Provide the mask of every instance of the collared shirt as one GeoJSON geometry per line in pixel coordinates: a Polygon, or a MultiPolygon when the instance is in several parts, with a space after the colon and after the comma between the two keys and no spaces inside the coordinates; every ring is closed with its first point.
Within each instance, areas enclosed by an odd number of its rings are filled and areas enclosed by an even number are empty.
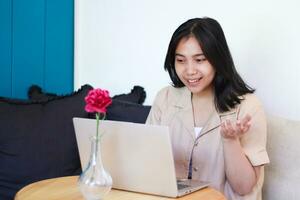
{"type": "Polygon", "coordinates": [[[220,133],[220,125],[222,121],[226,119],[235,120],[243,118],[248,113],[251,117],[251,126],[247,133],[240,139],[243,150],[252,165],[257,166],[269,163],[269,159],[266,150],[266,121],[264,112],[261,104],[254,94],[250,94],[244,95],[242,102],[233,109],[224,113],[218,113],[215,109],[208,121],[203,127],[198,137],[195,136],[194,128],[193,109],[191,99],[191,93],[186,87],[180,88],[176,88],[169,86],[161,90],[157,95],[150,112],[146,123],[151,124],[164,125],[169,126],[171,138],[177,178],[184,179],[188,177],[190,159],[192,162],[192,178],[210,182],[210,186],[224,193],[227,198],[231,200],[239,199],[252,200],[261,200],[261,192],[264,176],[263,166],[262,166],[259,180],[251,193],[244,196],[239,195],[233,191],[226,178],[225,169],[222,137],[220,133]]]}

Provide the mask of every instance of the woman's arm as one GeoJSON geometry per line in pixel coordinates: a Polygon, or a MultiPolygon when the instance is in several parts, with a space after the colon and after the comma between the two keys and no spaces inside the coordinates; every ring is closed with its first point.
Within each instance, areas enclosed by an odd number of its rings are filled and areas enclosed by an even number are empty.
{"type": "Polygon", "coordinates": [[[245,195],[251,192],[253,188],[256,184],[259,178],[261,166],[253,167],[249,161],[244,153],[239,140],[229,140],[224,138],[223,143],[226,175],[230,185],[231,185],[232,189],[240,195],[245,195]]]}
{"type": "Polygon", "coordinates": [[[229,121],[223,122],[221,126],[221,132],[223,139],[223,143],[225,163],[225,172],[229,183],[235,192],[236,192],[240,195],[245,195],[251,192],[253,188],[256,184],[259,178],[261,166],[254,167],[250,162],[246,156],[241,145],[240,141],[240,137],[247,133],[251,125],[250,122],[251,118],[248,114],[243,119],[238,121],[234,124],[229,121]]]}

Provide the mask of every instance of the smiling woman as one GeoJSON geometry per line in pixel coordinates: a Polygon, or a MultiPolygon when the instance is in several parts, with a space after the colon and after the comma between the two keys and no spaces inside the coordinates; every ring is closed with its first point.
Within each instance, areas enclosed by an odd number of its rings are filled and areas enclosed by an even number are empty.
{"type": "Polygon", "coordinates": [[[198,42],[195,37],[191,35],[186,38],[181,39],[176,49],[175,64],[175,70],[180,80],[192,93],[197,94],[206,90],[211,90],[210,86],[213,79],[215,75],[215,70],[205,57],[198,42]]]}
{"type": "Polygon", "coordinates": [[[211,18],[195,18],[187,21],[176,29],[171,39],[167,53],[164,67],[169,73],[173,85],[163,88],[157,95],[146,123],[169,126],[171,134],[177,179],[193,179],[210,182],[212,187],[224,193],[227,198],[235,200],[243,199],[252,200],[260,200],[264,170],[263,165],[269,162],[268,155],[266,151],[266,121],[263,109],[257,97],[253,94],[254,90],[246,84],[239,75],[235,68],[224,34],[220,25],[217,21],[211,18]]]}

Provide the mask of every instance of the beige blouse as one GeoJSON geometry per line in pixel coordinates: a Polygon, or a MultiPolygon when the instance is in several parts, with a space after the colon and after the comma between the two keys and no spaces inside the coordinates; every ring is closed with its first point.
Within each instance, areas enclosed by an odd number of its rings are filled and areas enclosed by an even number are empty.
{"type": "Polygon", "coordinates": [[[190,158],[192,157],[192,178],[210,182],[210,186],[222,192],[230,200],[261,200],[261,192],[264,176],[264,170],[262,166],[259,180],[252,192],[244,196],[239,195],[233,191],[226,178],[224,162],[223,147],[220,131],[220,124],[223,119],[227,119],[236,120],[244,117],[247,113],[251,115],[251,126],[249,130],[241,139],[241,143],[245,154],[253,166],[257,166],[269,163],[269,159],[266,150],[266,120],[262,105],[256,97],[252,94],[248,94],[244,96],[245,100],[242,101],[240,105],[228,112],[219,114],[215,110],[210,117],[207,124],[202,128],[201,133],[197,138],[195,137],[191,97],[191,93],[186,87],[180,88],[176,88],[169,86],[161,90],[157,95],[150,112],[146,123],[150,124],[165,125],[169,126],[170,131],[177,178],[187,178],[188,176],[190,158]]]}

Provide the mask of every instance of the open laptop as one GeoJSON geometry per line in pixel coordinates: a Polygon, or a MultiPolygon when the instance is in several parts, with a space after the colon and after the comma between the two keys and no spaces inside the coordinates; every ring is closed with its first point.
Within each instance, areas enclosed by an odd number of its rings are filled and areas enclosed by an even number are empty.
{"type": "MultiPolygon", "coordinates": [[[[105,169],[111,174],[113,182],[113,188],[151,194],[170,197],[175,197],[182,196],[208,186],[209,183],[192,180],[176,180],[175,168],[172,151],[171,142],[169,134],[169,129],[165,126],[149,125],[105,120],[100,122],[99,129],[104,134],[101,140],[102,161],[105,169]]],[[[95,135],[96,129],[96,120],[81,118],[73,118],[80,158],[83,169],[87,166],[91,147],[89,138],[95,135]]]]}

